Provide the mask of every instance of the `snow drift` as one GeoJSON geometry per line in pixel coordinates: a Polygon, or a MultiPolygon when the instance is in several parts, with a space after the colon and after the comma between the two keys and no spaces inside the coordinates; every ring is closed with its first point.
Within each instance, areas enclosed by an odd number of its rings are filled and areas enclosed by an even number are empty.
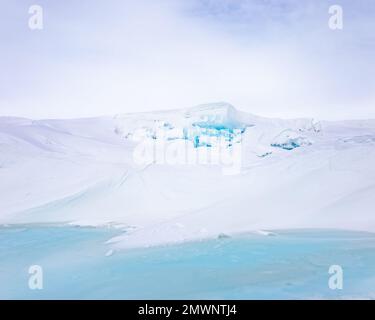
{"type": "Polygon", "coordinates": [[[373,201],[375,194],[375,120],[331,122],[317,122],[312,119],[268,119],[236,111],[231,105],[221,103],[174,111],[120,115],[113,117],[66,120],[34,120],[4,117],[0,118],[0,223],[68,223],[80,225],[111,225],[124,228],[124,235],[110,240],[115,248],[126,248],[156,245],[230,235],[234,233],[267,230],[299,228],[330,228],[375,231],[375,216],[373,212],[373,201]],[[173,145],[177,153],[182,149],[201,154],[209,150],[211,156],[218,152],[240,148],[240,170],[232,175],[223,174],[222,162],[179,162],[174,164],[152,161],[142,164],[134,162],[134,152],[141,141],[168,146],[173,145]]]}

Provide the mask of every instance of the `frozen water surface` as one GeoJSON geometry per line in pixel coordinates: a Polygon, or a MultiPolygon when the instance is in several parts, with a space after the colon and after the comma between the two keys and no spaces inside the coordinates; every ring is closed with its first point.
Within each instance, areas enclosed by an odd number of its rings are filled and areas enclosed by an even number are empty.
{"type": "Polygon", "coordinates": [[[105,228],[89,228],[47,225],[25,225],[0,227],[0,299],[89,299],[93,298],[108,299],[185,299],[310,299],[318,299],[375,298],[375,235],[370,233],[322,230],[277,231],[269,236],[262,234],[249,234],[232,237],[221,237],[211,240],[151,248],[114,251],[106,244],[106,240],[119,233],[115,229],[105,228]],[[330,265],[340,265],[344,271],[344,290],[331,290],[328,286],[328,270],[330,265]],[[44,281],[42,290],[29,290],[28,285],[28,269],[30,265],[40,265],[43,269],[44,281]]]}

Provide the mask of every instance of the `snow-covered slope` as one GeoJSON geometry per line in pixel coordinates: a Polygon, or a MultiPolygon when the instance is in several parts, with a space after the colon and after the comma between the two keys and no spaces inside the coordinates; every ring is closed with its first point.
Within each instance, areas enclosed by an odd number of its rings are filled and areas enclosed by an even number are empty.
{"type": "Polygon", "coordinates": [[[113,117],[70,120],[47,120],[33,121],[27,119],[0,117],[0,223],[45,223],[54,222],[87,225],[111,224],[125,227],[124,235],[111,240],[115,248],[146,246],[221,236],[238,232],[288,228],[332,228],[375,231],[374,199],[375,191],[375,121],[317,122],[311,119],[284,120],[263,118],[236,111],[232,106],[223,103],[163,112],[123,115],[113,117]],[[153,154],[140,159],[139,147],[143,144],[153,149],[153,154]],[[235,164],[237,170],[227,172],[235,164]],[[227,158],[222,160],[223,152],[227,158]]]}

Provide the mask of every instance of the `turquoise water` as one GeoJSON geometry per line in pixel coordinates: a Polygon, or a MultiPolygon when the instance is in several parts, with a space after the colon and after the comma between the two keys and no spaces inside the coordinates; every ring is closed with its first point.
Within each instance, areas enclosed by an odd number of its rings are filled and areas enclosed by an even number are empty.
{"type": "Polygon", "coordinates": [[[273,299],[368,298],[375,299],[375,235],[368,233],[309,230],[277,232],[277,236],[249,235],[178,245],[118,252],[110,256],[104,256],[110,248],[104,242],[119,232],[115,230],[104,228],[85,228],[54,226],[11,226],[0,228],[0,299],[206,299],[273,299]],[[331,290],[328,286],[328,270],[330,265],[340,265],[344,271],[344,290],[331,290]],[[43,290],[31,290],[28,286],[28,269],[30,265],[40,265],[43,269],[43,290]]]}

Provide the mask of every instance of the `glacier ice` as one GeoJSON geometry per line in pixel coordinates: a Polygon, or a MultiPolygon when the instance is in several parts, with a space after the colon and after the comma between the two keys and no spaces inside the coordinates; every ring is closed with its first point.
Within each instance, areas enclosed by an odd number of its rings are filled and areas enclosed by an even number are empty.
{"type": "Polygon", "coordinates": [[[200,147],[211,147],[215,146],[221,142],[226,141],[226,145],[230,146],[235,143],[251,124],[243,121],[236,112],[233,106],[225,103],[206,105],[199,106],[183,110],[156,113],[134,114],[130,114],[120,115],[116,117],[116,132],[125,138],[134,141],[139,141],[145,139],[161,139],[169,141],[179,139],[188,140],[192,142],[195,148],[200,147]]]}
{"type": "Polygon", "coordinates": [[[306,137],[295,131],[288,129],[282,132],[276,137],[275,137],[271,143],[272,148],[273,147],[278,147],[287,150],[292,150],[299,147],[311,145],[312,143],[306,137]]]}
{"type": "Polygon", "coordinates": [[[221,103],[179,110],[133,114],[126,114],[109,117],[63,120],[33,120],[18,118],[0,117],[0,223],[65,223],[77,225],[98,225],[121,226],[128,231],[110,242],[114,249],[149,246],[207,238],[215,238],[219,235],[250,231],[298,228],[332,228],[374,231],[373,200],[375,196],[375,143],[375,120],[327,121],[316,122],[311,119],[283,119],[265,118],[237,111],[230,105],[221,103]],[[196,164],[178,166],[151,163],[140,167],[134,164],[133,151],[139,141],[146,138],[157,143],[161,137],[167,144],[188,142],[194,150],[202,151],[216,148],[209,140],[218,138],[226,143],[228,149],[241,145],[242,159],[238,175],[224,175],[221,167],[196,164]]]}

